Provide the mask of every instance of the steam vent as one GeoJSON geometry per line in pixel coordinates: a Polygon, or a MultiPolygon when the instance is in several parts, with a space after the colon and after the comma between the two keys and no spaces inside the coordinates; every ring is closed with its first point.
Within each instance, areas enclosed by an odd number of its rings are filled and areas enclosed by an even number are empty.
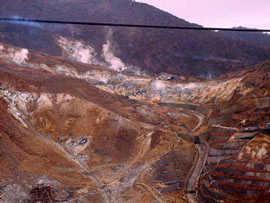
{"type": "MultiPolygon", "coordinates": [[[[270,203],[270,35],[258,30],[246,32],[246,28],[242,27],[237,31],[204,30],[203,26],[189,22],[147,4],[131,0],[64,0],[8,1],[0,0],[0,203],[50,203],[57,202],[80,203],[250,203],[270,203]],[[96,25],[80,25],[73,22],[106,23],[106,26],[96,25]],[[149,25],[159,25],[165,29],[149,28],[149,25]],[[44,19],[47,23],[30,19],[44,19]],[[125,28],[114,23],[125,24],[125,28]],[[189,27],[189,29],[177,29],[180,27],[189,27]],[[147,27],[134,27],[135,24],[147,27]],[[169,26],[178,26],[170,30],[169,26]]],[[[176,7],[183,7],[180,0],[176,7]]]]}

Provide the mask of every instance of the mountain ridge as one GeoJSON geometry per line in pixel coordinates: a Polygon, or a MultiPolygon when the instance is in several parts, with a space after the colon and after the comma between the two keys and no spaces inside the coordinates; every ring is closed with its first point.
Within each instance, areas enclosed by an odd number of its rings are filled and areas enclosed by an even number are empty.
{"type": "MultiPolygon", "coordinates": [[[[231,71],[237,70],[264,60],[269,59],[270,47],[234,39],[212,31],[176,30],[167,30],[132,28],[111,28],[91,26],[77,26],[63,25],[64,26],[53,25],[31,26],[6,23],[0,24],[0,40],[9,44],[26,48],[53,56],[62,56],[63,52],[56,39],[58,35],[74,40],[79,40],[83,44],[91,46],[96,53],[98,59],[104,61],[103,52],[104,45],[110,41],[112,51],[115,56],[122,60],[124,64],[140,68],[153,74],[157,74],[164,72],[180,75],[196,76],[206,78],[217,77],[221,74],[231,71]]],[[[0,13],[6,17],[19,16],[29,18],[60,20],[91,21],[98,22],[140,24],[178,26],[201,26],[199,25],[190,23],[146,4],[129,1],[88,1],[84,0],[75,2],[71,1],[34,1],[16,1],[10,2],[1,0],[1,4],[0,13]]]]}

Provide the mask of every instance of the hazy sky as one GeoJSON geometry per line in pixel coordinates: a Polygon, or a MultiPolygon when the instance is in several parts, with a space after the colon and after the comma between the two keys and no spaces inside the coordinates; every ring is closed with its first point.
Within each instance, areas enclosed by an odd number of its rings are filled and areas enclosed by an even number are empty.
{"type": "Polygon", "coordinates": [[[137,2],[143,2],[152,5],[190,22],[196,23],[208,27],[229,27],[242,26],[252,28],[270,29],[270,0],[137,0],[137,2]]]}

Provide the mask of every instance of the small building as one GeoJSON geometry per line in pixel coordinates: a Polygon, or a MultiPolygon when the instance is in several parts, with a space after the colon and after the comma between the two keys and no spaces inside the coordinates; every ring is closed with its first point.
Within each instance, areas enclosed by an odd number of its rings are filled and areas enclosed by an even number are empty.
{"type": "Polygon", "coordinates": [[[270,123],[266,123],[264,129],[261,131],[266,134],[270,134],[270,123]]]}
{"type": "Polygon", "coordinates": [[[35,202],[49,203],[54,201],[54,199],[52,193],[51,187],[47,185],[41,184],[39,184],[39,185],[31,190],[31,198],[32,202],[37,203],[35,202]]]}
{"type": "Polygon", "coordinates": [[[161,73],[158,77],[158,79],[163,80],[170,80],[168,81],[174,80],[178,80],[179,78],[179,76],[166,73],[162,72],[164,73],[161,73]]]}
{"type": "Polygon", "coordinates": [[[241,130],[241,132],[252,132],[259,131],[260,130],[258,126],[255,126],[251,127],[243,127],[241,130]]]}
{"type": "Polygon", "coordinates": [[[235,138],[236,140],[241,139],[251,139],[256,136],[257,133],[247,133],[249,134],[244,134],[236,135],[235,138]]]}

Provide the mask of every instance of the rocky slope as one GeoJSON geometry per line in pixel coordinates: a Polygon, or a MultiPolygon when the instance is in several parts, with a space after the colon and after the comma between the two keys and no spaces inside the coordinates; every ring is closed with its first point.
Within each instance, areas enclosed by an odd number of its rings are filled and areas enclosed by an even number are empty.
{"type": "Polygon", "coordinates": [[[72,62],[36,53],[29,50],[0,44],[0,164],[0,202],[76,201],[87,202],[184,202],[194,200],[203,202],[256,201],[269,197],[268,158],[268,130],[263,127],[269,121],[270,89],[269,62],[261,63],[252,69],[233,74],[227,74],[215,80],[199,80],[192,78],[184,78],[166,74],[161,74],[154,77],[141,74],[137,75],[121,72],[100,66],[72,62]],[[249,133],[248,127],[253,127],[249,133]]]}
{"type": "MultiPolygon", "coordinates": [[[[178,131],[182,129],[186,131],[183,126],[192,127],[197,121],[197,117],[179,112],[173,108],[156,106],[149,103],[142,103],[109,93],[97,88],[83,79],[67,76],[47,70],[44,65],[30,63],[30,57],[40,57],[34,62],[39,63],[46,58],[40,55],[33,56],[33,53],[12,47],[2,46],[1,51],[0,85],[1,105],[1,166],[1,202],[15,202],[21,200],[28,201],[39,201],[33,194],[40,192],[35,186],[43,188],[47,186],[53,188],[54,194],[49,195],[56,201],[61,200],[60,190],[66,199],[71,200],[80,199],[85,202],[114,202],[129,199],[142,201],[146,199],[153,202],[155,198],[150,191],[141,193],[145,190],[141,184],[147,182],[144,173],[151,171],[151,165],[163,155],[177,147],[183,146],[188,149],[180,153],[191,158],[186,161],[191,164],[193,155],[192,144],[185,142],[180,142],[172,129],[178,131]],[[180,120],[183,125],[178,125],[180,120]],[[17,193],[13,195],[15,188],[17,193]],[[131,198],[129,192],[133,193],[131,198]]],[[[64,65],[63,61],[52,59],[52,63],[64,65]]],[[[49,197],[41,195],[44,202],[49,197]]],[[[188,171],[180,177],[184,180],[188,171]]],[[[166,184],[159,189],[165,188],[166,184]]]]}

